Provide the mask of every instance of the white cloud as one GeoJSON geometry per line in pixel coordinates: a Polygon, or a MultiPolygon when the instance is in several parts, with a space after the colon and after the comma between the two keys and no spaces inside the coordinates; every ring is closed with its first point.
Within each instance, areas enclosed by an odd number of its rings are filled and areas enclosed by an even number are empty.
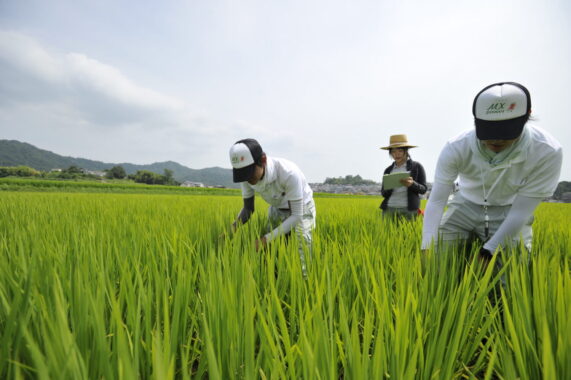
{"type": "MultiPolygon", "coordinates": [[[[29,37],[13,31],[0,31],[0,59],[3,65],[11,66],[11,69],[36,80],[41,81],[54,83],[61,82],[63,78],[62,64],[42,47],[33,39],[29,37]]],[[[3,77],[4,80],[9,77],[3,77]]]]}
{"type": "Polygon", "coordinates": [[[181,110],[184,106],[183,102],[179,100],[137,85],[133,83],[118,70],[113,67],[97,61],[82,54],[74,53],[70,53],[65,56],[65,66],[64,70],[67,74],[71,86],[78,89],[82,88],[100,95],[127,106],[137,107],[143,109],[151,109],[168,112],[181,110]]]}
{"type": "Polygon", "coordinates": [[[98,124],[116,127],[127,123],[165,122],[170,125],[174,114],[184,114],[185,106],[183,101],[160,93],[136,84],[131,81],[117,69],[81,54],[75,53],[60,54],[48,51],[33,39],[15,32],[0,32],[0,67],[3,80],[0,86],[0,96],[6,100],[5,107],[21,102],[26,103],[65,104],[76,109],[84,120],[98,124]]]}
{"type": "Polygon", "coordinates": [[[192,107],[181,100],[161,93],[135,83],[115,68],[82,54],[74,53],[63,54],[50,51],[33,39],[19,33],[0,31],[0,104],[0,133],[3,138],[22,139],[61,154],[78,156],[106,161],[131,161],[146,162],[179,158],[184,163],[184,152],[195,151],[207,156],[207,160],[199,159],[196,165],[208,165],[208,150],[219,136],[225,135],[230,127],[223,122],[216,123],[203,115],[191,113],[192,107]]]}

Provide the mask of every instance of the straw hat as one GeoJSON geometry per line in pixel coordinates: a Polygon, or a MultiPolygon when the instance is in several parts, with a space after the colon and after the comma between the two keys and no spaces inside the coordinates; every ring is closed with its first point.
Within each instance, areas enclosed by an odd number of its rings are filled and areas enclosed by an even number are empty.
{"type": "Polygon", "coordinates": [[[390,141],[389,145],[385,147],[381,147],[380,149],[389,150],[393,148],[414,148],[418,146],[409,145],[407,137],[405,134],[400,134],[398,135],[391,135],[390,137],[390,141]]]}

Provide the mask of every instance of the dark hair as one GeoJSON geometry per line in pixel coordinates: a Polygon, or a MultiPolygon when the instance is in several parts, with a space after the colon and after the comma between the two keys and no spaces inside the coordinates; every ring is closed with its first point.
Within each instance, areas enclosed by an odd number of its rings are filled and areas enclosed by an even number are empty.
{"type": "Polygon", "coordinates": [[[263,152],[262,153],[259,157],[255,162],[256,165],[262,167],[263,167],[262,158],[267,155],[263,152]]]}
{"type": "Polygon", "coordinates": [[[396,148],[392,148],[388,149],[388,153],[391,158],[392,158],[392,150],[397,149],[404,150],[405,153],[407,157],[407,159],[411,159],[410,153],[409,152],[409,148],[407,147],[398,147],[396,148]]]}

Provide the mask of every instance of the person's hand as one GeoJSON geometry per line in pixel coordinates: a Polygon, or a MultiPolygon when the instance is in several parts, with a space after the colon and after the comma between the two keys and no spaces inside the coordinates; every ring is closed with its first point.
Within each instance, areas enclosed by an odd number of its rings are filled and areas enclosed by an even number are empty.
{"type": "Polygon", "coordinates": [[[255,244],[256,251],[259,251],[267,247],[267,241],[265,236],[264,236],[259,239],[256,239],[255,244]]]}
{"type": "Polygon", "coordinates": [[[414,182],[414,181],[412,177],[408,177],[400,180],[400,182],[403,186],[408,187],[410,187],[414,182]]]}
{"type": "Polygon", "coordinates": [[[489,264],[493,257],[493,256],[492,252],[482,247],[479,252],[478,256],[478,260],[484,271],[485,270],[486,270],[489,264]]]}

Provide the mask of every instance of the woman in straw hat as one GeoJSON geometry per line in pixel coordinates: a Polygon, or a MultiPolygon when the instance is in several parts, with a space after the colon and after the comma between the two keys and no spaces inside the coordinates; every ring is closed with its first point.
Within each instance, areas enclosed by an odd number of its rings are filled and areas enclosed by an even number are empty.
{"type": "Polygon", "coordinates": [[[409,149],[417,147],[408,143],[407,136],[403,134],[390,136],[390,142],[388,146],[380,148],[389,151],[389,155],[393,158],[394,162],[384,170],[384,175],[398,173],[409,173],[408,177],[400,179],[400,184],[396,187],[389,189],[385,189],[385,184],[383,180],[382,194],[384,199],[380,207],[382,209],[385,216],[393,217],[403,217],[407,219],[412,219],[418,215],[420,203],[420,195],[427,191],[425,170],[420,163],[412,160],[408,152],[409,149]]]}

